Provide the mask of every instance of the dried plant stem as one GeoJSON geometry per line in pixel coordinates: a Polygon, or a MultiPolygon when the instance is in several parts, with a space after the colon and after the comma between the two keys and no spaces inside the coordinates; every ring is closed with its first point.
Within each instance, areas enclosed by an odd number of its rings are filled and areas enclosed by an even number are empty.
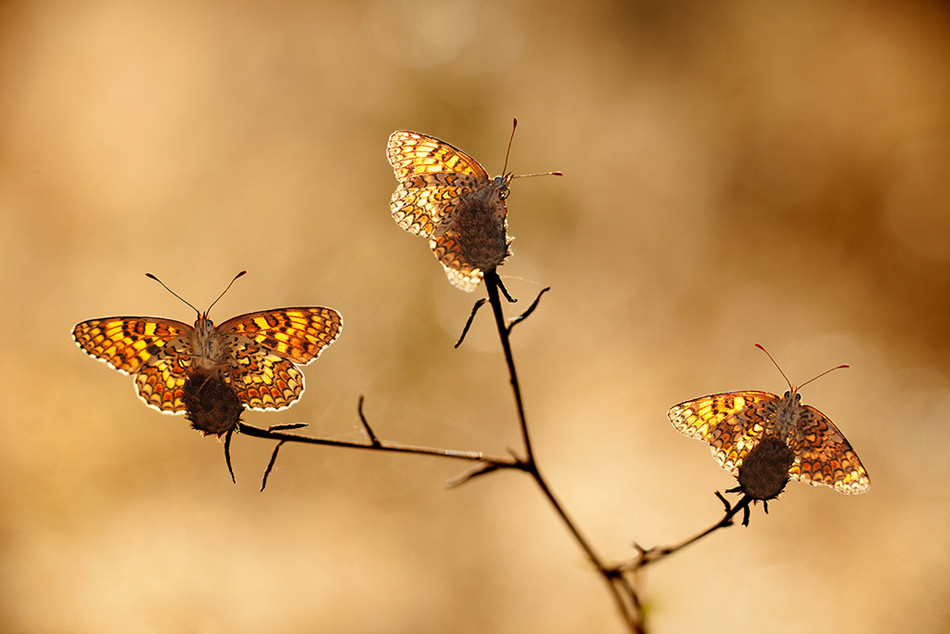
{"type": "MultiPolygon", "coordinates": [[[[525,312],[507,322],[504,316],[501,299],[502,294],[511,301],[495,270],[485,271],[484,280],[503,352],[516,409],[523,446],[521,456],[512,450],[512,457],[492,457],[476,451],[463,451],[431,447],[403,445],[381,441],[363,414],[364,397],[360,395],[358,413],[367,437],[366,442],[352,442],[303,436],[290,431],[305,424],[284,425],[263,429],[239,422],[237,430],[243,435],[278,441],[263,477],[262,490],[276,461],[278,451],[286,443],[300,443],[333,447],[430,456],[478,463],[468,471],[449,482],[449,486],[457,486],[479,476],[503,469],[513,469],[529,474],[573,538],[603,579],[622,619],[630,632],[642,634],[646,631],[637,586],[637,571],[694,543],[719,529],[732,525],[734,517],[741,511],[745,513],[743,524],[747,524],[751,498],[743,495],[733,506],[720,492],[716,494],[725,507],[725,514],[719,521],[703,531],[674,545],[644,549],[635,544],[638,556],[620,563],[606,563],[555,494],[539,466],[527,420],[523,399],[510,341],[511,329],[534,311],[542,294],[550,289],[545,287],[525,312]]],[[[467,331],[479,307],[486,300],[479,300],[465,326],[467,331]]],[[[464,331],[456,347],[464,340],[464,331]]]]}
{"type": "MultiPolygon", "coordinates": [[[[510,325],[506,323],[500,299],[499,288],[503,288],[495,270],[485,271],[484,279],[506,363],[518,417],[525,455],[522,461],[524,471],[530,474],[541,491],[550,503],[575,540],[604,579],[622,617],[632,632],[644,632],[643,628],[639,600],[634,589],[615,568],[608,567],[556,496],[540,470],[532,444],[521,391],[510,343],[510,328],[522,319],[517,319],[510,325]]],[[[531,312],[538,305],[536,300],[522,318],[531,312]]]]}
{"type": "Polygon", "coordinates": [[[677,552],[722,528],[732,526],[734,517],[741,511],[746,515],[742,525],[748,525],[748,516],[750,505],[753,501],[752,497],[744,495],[733,505],[721,494],[717,490],[716,495],[725,507],[725,514],[719,521],[701,532],[674,545],[644,549],[637,545],[638,557],[616,566],[616,570],[620,572],[636,571],[677,552]]]}
{"type": "Polygon", "coordinates": [[[524,470],[523,462],[516,458],[506,458],[487,456],[481,452],[456,450],[439,448],[385,443],[379,439],[368,422],[363,412],[364,397],[360,395],[358,410],[360,418],[370,442],[352,442],[319,438],[291,433],[280,428],[284,426],[261,429],[242,422],[238,422],[238,431],[244,435],[278,441],[271,460],[263,477],[264,485],[274,465],[277,453],[282,445],[289,442],[333,447],[430,456],[469,461],[481,463],[478,472],[485,472],[502,468],[524,470]]]}

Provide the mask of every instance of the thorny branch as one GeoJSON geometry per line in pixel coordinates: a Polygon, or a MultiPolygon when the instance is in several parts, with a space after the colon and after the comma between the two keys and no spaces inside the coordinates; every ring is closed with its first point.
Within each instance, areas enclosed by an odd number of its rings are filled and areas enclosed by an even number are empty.
{"type": "Polygon", "coordinates": [[[604,579],[621,615],[632,632],[643,632],[642,621],[639,617],[639,601],[636,594],[623,576],[607,566],[601,557],[553,492],[540,468],[532,445],[521,391],[510,343],[510,334],[513,326],[522,321],[534,311],[541,297],[549,288],[543,289],[536,299],[522,315],[507,323],[504,316],[499,293],[500,288],[507,299],[511,299],[501,283],[495,270],[486,271],[484,279],[507,367],[521,431],[525,456],[522,461],[525,471],[529,473],[575,540],[604,579]]]}
{"type": "MultiPolygon", "coordinates": [[[[261,491],[265,487],[281,447],[286,443],[300,443],[343,448],[432,456],[479,463],[447,483],[448,487],[456,487],[478,477],[501,470],[512,469],[529,474],[575,541],[584,552],[604,581],[624,622],[630,631],[639,634],[646,632],[642,607],[637,588],[638,571],[690,545],[721,528],[733,525],[733,519],[741,510],[744,514],[743,524],[748,525],[749,507],[753,500],[745,494],[733,506],[720,492],[715,493],[725,508],[725,514],[719,521],[703,531],[674,545],[645,549],[634,543],[637,557],[618,563],[608,563],[602,558],[557,497],[541,470],[532,444],[522,395],[510,342],[511,330],[535,311],[542,296],[550,287],[544,288],[522,314],[507,321],[502,310],[501,296],[510,302],[515,301],[504,287],[495,270],[485,271],[484,281],[508,372],[522,438],[522,456],[512,449],[510,458],[491,457],[479,452],[396,444],[381,441],[363,413],[364,397],[359,397],[358,414],[368,440],[364,442],[351,442],[317,438],[288,432],[305,424],[281,425],[263,429],[238,422],[238,431],[244,435],[278,441],[263,476],[261,491]]],[[[461,345],[478,311],[487,302],[484,298],[476,302],[455,347],[461,345]]]]}
{"type": "MultiPolygon", "coordinates": [[[[380,440],[368,422],[363,411],[364,396],[360,395],[358,410],[361,422],[369,438],[369,442],[353,442],[313,437],[290,433],[286,430],[304,426],[299,424],[274,426],[267,429],[258,428],[242,422],[238,423],[238,432],[244,435],[278,441],[264,475],[261,490],[263,489],[276,461],[277,453],[284,443],[297,443],[353,449],[432,456],[460,460],[464,460],[482,463],[477,469],[484,471],[504,468],[521,470],[525,468],[517,458],[504,458],[488,456],[481,452],[456,450],[439,448],[386,443],[380,440]]],[[[449,485],[455,485],[459,482],[453,481],[449,485]]]]}
{"type": "Polygon", "coordinates": [[[742,495],[734,506],[720,493],[716,490],[715,494],[725,507],[725,514],[719,521],[703,531],[674,545],[644,549],[638,544],[633,544],[639,555],[633,559],[618,565],[614,568],[618,573],[629,572],[634,572],[669,556],[709,535],[719,529],[734,525],[733,519],[739,512],[743,512],[743,525],[748,527],[750,504],[754,501],[750,495],[742,495]]]}

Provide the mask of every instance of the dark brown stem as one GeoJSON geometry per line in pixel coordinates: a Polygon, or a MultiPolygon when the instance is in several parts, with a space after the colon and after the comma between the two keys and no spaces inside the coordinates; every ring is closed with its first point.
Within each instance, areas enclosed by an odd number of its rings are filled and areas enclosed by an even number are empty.
{"type": "MultiPolygon", "coordinates": [[[[642,619],[639,607],[639,600],[633,587],[618,573],[617,569],[608,567],[554,494],[538,465],[531,440],[521,391],[510,343],[510,327],[506,322],[502,308],[499,291],[501,283],[494,269],[485,272],[484,279],[506,363],[520,427],[525,455],[522,461],[523,470],[529,473],[575,540],[604,579],[621,615],[631,632],[643,632],[642,619]]],[[[521,318],[527,317],[537,305],[537,299],[521,318]]]]}
{"type": "Polygon", "coordinates": [[[509,375],[509,379],[515,401],[525,454],[524,461],[529,464],[534,463],[533,449],[527,424],[521,392],[510,344],[509,330],[506,323],[499,296],[500,281],[494,269],[485,272],[484,279],[490,303],[499,335],[509,375]]]}
{"type": "Polygon", "coordinates": [[[498,468],[524,469],[518,459],[487,456],[481,452],[455,450],[438,448],[385,443],[379,440],[368,426],[364,417],[363,421],[371,440],[367,443],[351,442],[319,438],[294,434],[274,429],[261,429],[239,421],[238,431],[244,435],[278,441],[374,451],[432,456],[437,457],[478,462],[498,468]]]}
{"type": "MultiPolygon", "coordinates": [[[[638,545],[634,545],[639,552],[636,558],[618,565],[614,569],[621,572],[636,571],[677,552],[722,528],[732,526],[734,517],[741,511],[748,514],[749,505],[754,501],[749,495],[743,495],[733,507],[717,490],[716,494],[725,507],[725,514],[719,521],[701,532],[674,545],[661,547],[654,547],[647,550],[643,549],[638,545]]],[[[747,525],[747,520],[743,523],[747,525]]]]}

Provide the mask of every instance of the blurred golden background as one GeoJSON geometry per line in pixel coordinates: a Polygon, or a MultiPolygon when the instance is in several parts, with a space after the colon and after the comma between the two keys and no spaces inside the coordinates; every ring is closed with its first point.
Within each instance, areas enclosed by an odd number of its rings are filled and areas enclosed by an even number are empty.
{"type": "Polygon", "coordinates": [[[241,268],[249,270],[211,312],[217,323],[239,313],[291,305],[328,305],[345,315],[343,336],[305,371],[309,389],[291,411],[244,415],[251,425],[308,422],[311,434],[359,441],[358,395],[382,439],[503,455],[520,442],[503,362],[487,311],[459,351],[451,348],[476,298],[452,288],[425,242],[397,228],[387,206],[396,182],[384,155],[388,133],[407,128],[445,139],[500,173],[513,115],[520,120],[508,167],[516,173],[563,169],[565,177],[516,180],[508,203],[514,255],[500,270],[521,311],[544,285],[553,287],[530,320],[515,330],[515,352],[541,465],[582,528],[607,558],[630,558],[634,541],[646,546],[676,542],[719,520],[722,508],[712,493],[734,485],[703,444],[678,435],[664,416],[669,405],[708,393],[743,389],[786,390],[782,377],[752,344],[762,342],[797,384],[840,362],[853,365],[805,387],[803,398],[838,423],[871,474],[871,492],[854,498],[792,482],[766,518],[756,507],[750,528],[730,527],[645,572],[643,590],[654,632],[950,632],[950,426],[950,71],[950,8],[939,2],[614,2],[574,3],[377,0],[358,2],[7,2],[0,14],[0,221],[2,225],[2,489],[0,629],[5,632],[623,632],[606,589],[527,477],[502,472],[447,492],[443,484],[469,466],[444,460],[286,445],[265,493],[257,490],[273,444],[236,436],[231,447],[238,483],[230,484],[220,443],[142,405],[126,377],[81,353],[68,334],[79,320],[116,315],[155,315],[193,322],[193,312],[143,274],[151,271],[199,308],[205,308],[241,268]]]}

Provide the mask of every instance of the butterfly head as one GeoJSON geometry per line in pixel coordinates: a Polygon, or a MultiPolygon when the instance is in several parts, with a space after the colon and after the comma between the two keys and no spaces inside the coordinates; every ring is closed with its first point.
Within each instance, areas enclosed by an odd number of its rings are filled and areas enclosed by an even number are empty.
{"type": "Polygon", "coordinates": [[[209,319],[206,312],[204,313],[200,313],[195,323],[195,330],[207,334],[213,331],[215,327],[211,319],[209,319]]]}
{"type": "Polygon", "coordinates": [[[508,173],[503,176],[496,176],[493,180],[493,184],[498,190],[499,196],[502,200],[507,199],[510,193],[509,184],[513,177],[512,173],[508,173]]]}

